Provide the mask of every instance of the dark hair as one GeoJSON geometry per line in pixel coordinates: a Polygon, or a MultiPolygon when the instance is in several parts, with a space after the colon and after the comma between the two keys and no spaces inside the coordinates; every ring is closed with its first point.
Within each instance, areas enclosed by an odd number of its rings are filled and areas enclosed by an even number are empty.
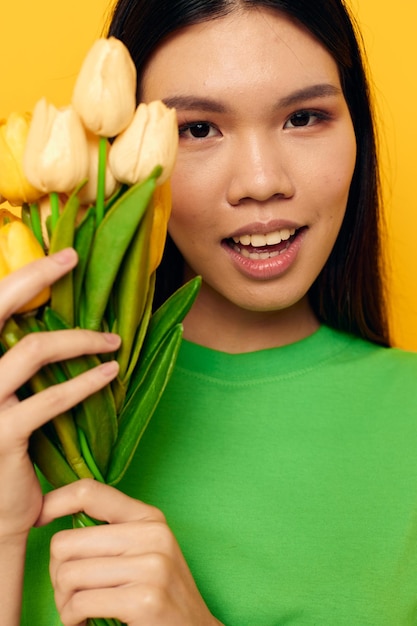
{"type": "MultiPolygon", "coordinates": [[[[272,8],[288,15],[306,27],[328,50],[338,65],[343,92],[350,111],[357,141],[357,158],[344,220],[330,257],[309,292],[312,307],[321,321],[336,328],[384,345],[390,344],[382,277],[380,188],[375,129],[369,88],[357,29],[342,0],[223,0],[118,0],[111,19],[108,34],[121,39],[129,49],[138,71],[138,95],[139,99],[141,76],[152,54],[161,41],[180,28],[226,15],[238,7],[249,8],[260,6],[272,8]]],[[[181,284],[183,277],[183,260],[173,241],[168,237],[164,258],[158,271],[156,302],[162,301],[181,284]]]]}

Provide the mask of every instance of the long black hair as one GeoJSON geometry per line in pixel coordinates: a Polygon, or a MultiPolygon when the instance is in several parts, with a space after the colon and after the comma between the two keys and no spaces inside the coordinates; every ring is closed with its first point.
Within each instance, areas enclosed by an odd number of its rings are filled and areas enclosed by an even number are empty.
{"type": "MultiPolygon", "coordinates": [[[[309,291],[309,296],[314,312],[321,321],[333,327],[365,338],[383,345],[389,345],[389,336],[383,285],[381,237],[380,187],[374,119],[360,36],[352,18],[342,0],[234,0],[118,0],[111,17],[107,33],[122,40],[128,48],[136,65],[138,74],[138,101],[140,97],[141,76],[153,52],[163,40],[180,28],[227,15],[237,8],[267,7],[288,15],[306,27],[325,47],[337,63],[343,91],[353,123],[357,144],[357,157],[344,220],[333,249],[324,267],[309,291]]],[[[162,301],[182,283],[184,260],[169,236],[163,260],[158,270],[156,303],[162,301]]]]}

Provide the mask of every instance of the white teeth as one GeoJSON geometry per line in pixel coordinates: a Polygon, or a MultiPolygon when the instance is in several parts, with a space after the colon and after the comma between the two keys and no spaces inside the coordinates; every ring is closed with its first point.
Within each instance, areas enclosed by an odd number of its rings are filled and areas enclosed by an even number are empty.
{"type": "Polygon", "coordinates": [[[296,228],[290,229],[283,229],[264,234],[251,234],[243,235],[239,237],[233,237],[234,242],[245,246],[250,245],[254,247],[263,247],[267,245],[276,245],[283,241],[288,240],[291,236],[295,234],[296,228]]]}
{"type": "Polygon", "coordinates": [[[293,233],[288,229],[284,229],[282,230],[281,231],[281,239],[284,240],[288,240],[293,233]]]}
{"type": "Polygon", "coordinates": [[[251,243],[251,235],[243,235],[243,236],[239,238],[235,239],[235,242],[238,243],[240,242],[243,245],[250,245],[251,243]]]}
{"type": "Polygon", "coordinates": [[[275,231],[266,235],[266,243],[269,245],[275,245],[280,243],[282,239],[280,231],[275,231]]]}
{"type": "Polygon", "coordinates": [[[267,245],[267,240],[265,235],[261,234],[254,234],[250,236],[250,242],[253,247],[261,247],[267,245]]]}

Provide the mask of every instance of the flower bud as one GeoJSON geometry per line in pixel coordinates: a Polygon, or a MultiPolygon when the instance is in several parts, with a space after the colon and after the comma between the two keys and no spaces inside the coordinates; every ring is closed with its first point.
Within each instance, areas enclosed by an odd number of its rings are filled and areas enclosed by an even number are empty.
{"type": "Polygon", "coordinates": [[[116,179],[123,183],[132,184],[142,181],[148,177],[157,165],[163,168],[162,173],[158,180],[158,184],[163,184],[171,175],[175,162],[178,146],[178,129],[175,109],[171,109],[165,106],[162,101],[157,100],[148,104],[142,103],[138,106],[134,117],[128,128],[116,138],[111,147],[109,158],[110,166],[116,179]]]}
{"type": "MultiPolygon", "coordinates": [[[[81,204],[87,205],[95,202],[97,195],[98,166],[99,162],[99,136],[87,131],[87,141],[89,157],[88,181],[82,188],[78,194],[81,204]]],[[[109,167],[107,158],[105,178],[105,199],[111,196],[117,187],[117,183],[109,167]]],[[[107,154],[109,150],[109,145],[107,148],[107,154]]]]}
{"type": "Polygon", "coordinates": [[[134,115],[136,104],[136,68],[126,47],[120,40],[112,37],[96,40],[86,57],[83,63],[76,81],[73,93],[72,104],[89,130],[98,135],[106,137],[114,137],[127,127],[134,115]]]}
{"type": "MultiPolygon", "coordinates": [[[[33,261],[44,257],[44,253],[42,248],[30,229],[24,224],[20,220],[16,220],[5,225],[0,228],[0,279],[33,261]]],[[[47,287],[41,291],[38,295],[29,302],[24,305],[15,312],[22,313],[35,309],[47,302],[50,296],[50,289],[47,287]]]]}
{"type": "Polygon", "coordinates": [[[87,141],[84,128],[79,117],[73,108],[69,106],[58,110],[54,105],[48,104],[45,99],[41,99],[35,106],[27,140],[23,163],[25,173],[30,182],[44,193],[59,192],[70,193],[87,176],[88,168],[88,154],[87,141]]]}
{"type": "Polygon", "coordinates": [[[30,113],[19,114],[17,113],[11,113],[7,120],[0,120],[0,195],[14,205],[19,205],[36,201],[43,194],[31,184],[23,172],[23,156],[28,134],[31,115],[30,113]]]}

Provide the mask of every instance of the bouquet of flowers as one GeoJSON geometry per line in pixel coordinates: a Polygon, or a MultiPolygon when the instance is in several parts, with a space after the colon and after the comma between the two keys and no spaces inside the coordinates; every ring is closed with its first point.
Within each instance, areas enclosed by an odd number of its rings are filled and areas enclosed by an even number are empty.
{"type": "MultiPolygon", "coordinates": [[[[30,114],[12,114],[0,123],[0,199],[21,207],[21,218],[5,209],[0,210],[0,278],[37,258],[69,246],[76,248],[80,260],[74,270],[40,294],[6,322],[0,336],[0,349],[8,350],[28,333],[79,327],[117,332],[123,340],[115,357],[119,364],[119,376],[113,383],[35,432],[31,438],[30,451],[34,463],[54,488],[86,476],[113,485],[117,484],[126,470],[171,374],[182,336],[182,320],[190,308],[199,288],[199,278],[187,283],[153,313],[152,308],[156,269],[162,256],[170,210],[169,180],[175,160],[178,138],[175,112],[159,101],[136,105],[136,69],[125,46],[117,38],[98,39],[86,57],[76,81],[71,105],[59,110],[42,98],[30,114]]],[[[23,397],[75,376],[100,362],[101,357],[89,355],[45,366],[18,393],[23,397]]],[[[97,522],[80,513],[74,516],[74,525],[90,525],[97,522]]],[[[117,620],[91,619],[90,624],[120,624],[117,620]]]]}

